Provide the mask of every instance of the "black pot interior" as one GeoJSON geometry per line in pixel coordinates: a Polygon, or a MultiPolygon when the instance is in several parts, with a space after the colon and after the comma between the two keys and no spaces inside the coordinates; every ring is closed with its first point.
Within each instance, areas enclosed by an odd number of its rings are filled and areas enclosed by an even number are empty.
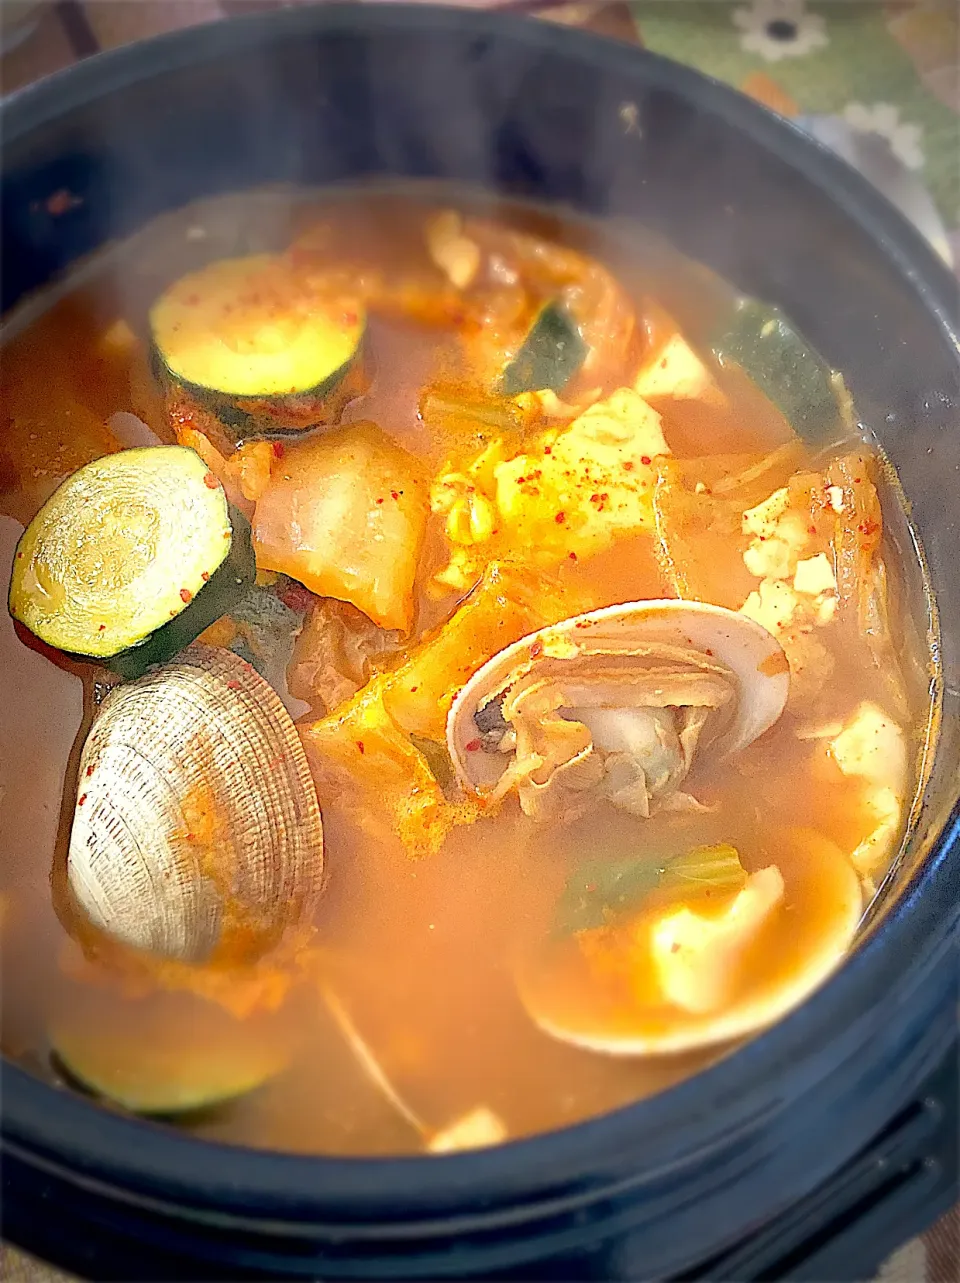
{"type": "MultiPolygon", "coordinates": [[[[374,13],[337,5],[220,25],[98,58],[5,105],[2,301],[4,311],[88,252],[197,197],[279,182],[327,185],[386,178],[451,180],[515,198],[558,204],[588,215],[637,220],[747,293],[781,305],[846,378],[862,418],[876,431],[900,476],[929,564],[942,630],[942,670],[947,699],[939,753],[883,933],[797,1016],[695,1082],[631,1111],[624,1136],[648,1141],[647,1169],[710,1142],[771,1106],[771,1072],[794,1063],[798,1092],[822,1079],[830,1057],[854,1054],[859,1019],[883,989],[905,983],[904,951],[935,951],[955,920],[960,861],[956,847],[960,662],[960,582],[952,569],[960,539],[960,394],[955,286],[916,234],[844,165],[750,103],[662,60],[591,38],[520,21],[391,7],[374,13]],[[68,211],[52,215],[47,198],[64,189],[77,199],[68,211]]],[[[536,1178],[517,1153],[513,1175],[491,1154],[473,1162],[470,1186],[504,1195],[543,1182],[556,1188],[593,1166],[602,1126],[590,1124],[551,1153],[537,1141],[536,1178]]],[[[183,1141],[150,1158],[181,1193],[195,1180],[214,1202],[224,1197],[219,1159],[189,1159],[183,1141]]],[[[22,1142],[43,1129],[44,1098],[21,1083],[6,1093],[5,1115],[22,1142]]],[[[265,1154],[250,1186],[269,1186],[274,1209],[304,1187],[305,1169],[272,1167],[265,1154]]],[[[100,1127],[88,1106],[79,1106],[62,1138],[76,1163],[100,1127]]],[[[425,1207],[457,1199],[441,1174],[425,1176],[415,1200],[425,1207]]],[[[363,1199],[364,1174],[340,1174],[341,1207],[363,1199]]],[[[399,1163],[377,1195],[381,1207],[407,1180],[399,1163]]],[[[124,1123],[104,1119],[102,1137],[113,1146],[124,1123]]],[[[125,1140],[122,1166],[137,1165],[125,1140]]],[[[812,1181],[815,1164],[796,1180],[812,1181]]]]}

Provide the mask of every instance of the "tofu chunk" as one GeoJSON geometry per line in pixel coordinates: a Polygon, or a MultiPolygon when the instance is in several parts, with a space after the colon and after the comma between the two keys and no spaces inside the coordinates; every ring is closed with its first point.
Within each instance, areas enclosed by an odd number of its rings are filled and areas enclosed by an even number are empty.
{"type": "Polygon", "coordinates": [[[741,956],[784,899],[784,882],[779,869],[772,865],[753,874],[725,912],[719,916],[705,917],[685,906],[666,914],[655,926],[652,936],[653,961],[666,1000],[696,1015],[712,1013],[730,1000],[736,987],[741,956]]]}
{"type": "Polygon", "coordinates": [[[433,1135],[427,1146],[428,1152],[436,1154],[449,1153],[491,1146],[501,1143],[507,1139],[507,1129],[501,1119],[492,1111],[484,1106],[480,1106],[457,1119],[445,1128],[433,1135]]]}

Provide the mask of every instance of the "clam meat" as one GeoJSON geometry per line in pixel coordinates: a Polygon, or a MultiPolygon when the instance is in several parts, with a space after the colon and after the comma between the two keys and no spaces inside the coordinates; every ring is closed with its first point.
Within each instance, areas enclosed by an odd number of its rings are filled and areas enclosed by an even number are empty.
{"type": "Polygon", "coordinates": [[[315,790],[296,728],[276,693],[249,665],[231,651],[195,644],[164,666],[113,689],[100,706],[82,750],[76,803],[67,856],[67,879],[75,903],[93,926],[126,945],[185,962],[203,962],[222,947],[232,957],[263,951],[288,927],[311,918],[321,890],[323,870],[322,822],[315,790]]]}
{"type": "Polygon", "coordinates": [[[742,614],[702,603],[665,600],[627,603],[576,616],[532,634],[501,651],[476,672],[454,700],[447,723],[448,745],[461,784],[470,792],[496,801],[515,793],[525,814],[540,820],[571,820],[602,800],[643,819],[660,810],[698,808],[698,802],[681,788],[696,759],[704,754],[728,755],[744,748],[775,723],[785,706],[789,685],[789,666],[776,638],[742,614]]]}

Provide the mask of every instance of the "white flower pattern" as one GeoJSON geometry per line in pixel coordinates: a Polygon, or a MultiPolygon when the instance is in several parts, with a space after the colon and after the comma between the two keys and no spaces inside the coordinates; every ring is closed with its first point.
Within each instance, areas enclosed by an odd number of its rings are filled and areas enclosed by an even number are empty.
{"type": "Polygon", "coordinates": [[[751,4],[738,7],[732,11],[732,21],[740,31],[740,45],[744,51],[758,55],[768,62],[777,62],[785,58],[802,56],[827,45],[829,40],[823,17],[807,11],[804,0],[752,0],[751,4]]]}
{"type": "Polygon", "coordinates": [[[843,118],[850,128],[859,133],[873,133],[885,139],[894,155],[910,170],[919,170],[924,166],[923,131],[920,125],[901,120],[899,109],[890,103],[877,103],[868,105],[858,102],[852,102],[843,110],[843,118]]]}

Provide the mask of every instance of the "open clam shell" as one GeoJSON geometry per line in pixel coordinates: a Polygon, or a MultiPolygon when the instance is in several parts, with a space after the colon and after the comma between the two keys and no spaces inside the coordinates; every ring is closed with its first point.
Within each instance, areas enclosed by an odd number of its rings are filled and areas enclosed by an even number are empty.
{"type": "Polygon", "coordinates": [[[534,1022],[552,1037],[590,1051],[621,1056],[673,1055],[734,1042],[769,1027],[808,997],[839,965],[849,949],[862,916],[862,891],[853,865],[835,844],[813,830],[789,829],[783,832],[776,865],[755,872],[744,891],[723,905],[697,898],[652,906],[609,928],[542,940],[524,956],[515,973],[519,997],[534,1022]],[[700,957],[685,960],[678,939],[669,940],[670,924],[682,921],[691,909],[703,949],[700,957]],[[733,926],[740,906],[746,908],[737,925],[746,928],[739,942],[729,933],[719,949],[711,948],[710,925],[733,926]],[[762,911],[751,929],[746,898],[762,911]],[[678,970],[669,974],[675,958],[678,970]]]}
{"type": "Polygon", "coordinates": [[[526,814],[539,818],[571,818],[602,798],[640,817],[663,808],[697,804],[679,789],[699,754],[730,754],[747,746],[778,720],[789,691],[789,667],[780,645],[769,632],[739,613],[707,604],[674,600],[655,600],[617,605],[576,616],[533,633],[498,653],[474,674],[454,700],[447,723],[448,747],[461,784],[471,792],[497,799],[515,791],[526,814]]]}
{"type": "Polygon", "coordinates": [[[221,947],[231,958],[263,950],[289,926],[312,917],[322,887],[323,843],[319,805],[299,736],[279,697],[252,667],[232,652],[197,644],[182,652],[175,661],[113,690],[103,702],[81,753],[77,799],[67,858],[67,878],[76,903],[96,928],[131,946],[185,962],[202,962],[221,947]]]}

